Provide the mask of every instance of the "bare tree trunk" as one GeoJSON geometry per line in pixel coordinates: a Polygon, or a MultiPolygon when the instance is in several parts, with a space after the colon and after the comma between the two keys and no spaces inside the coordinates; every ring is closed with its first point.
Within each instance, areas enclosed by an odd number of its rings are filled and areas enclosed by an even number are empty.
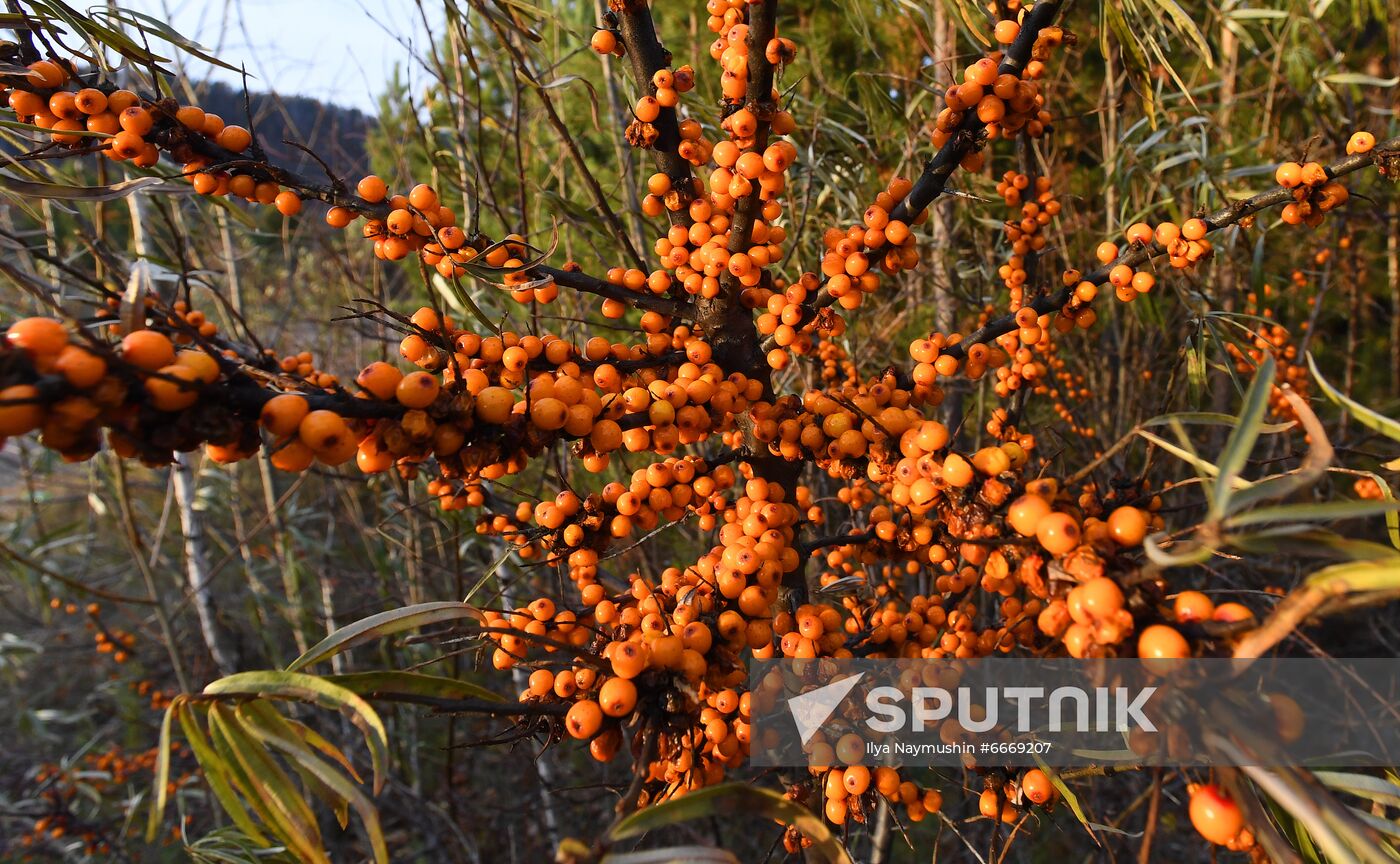
{"type": "Polygon", "coordinates": [[[239,670],[239,653],[231,634],[218,618],[209,572],[209,559],[202,512],[197,505],[197,476],[190,453],[177,453],[171,473],[177,507],[183,534],[187,578],[204,641],[217,668],[222,675],[229,675],[239,670]]]}

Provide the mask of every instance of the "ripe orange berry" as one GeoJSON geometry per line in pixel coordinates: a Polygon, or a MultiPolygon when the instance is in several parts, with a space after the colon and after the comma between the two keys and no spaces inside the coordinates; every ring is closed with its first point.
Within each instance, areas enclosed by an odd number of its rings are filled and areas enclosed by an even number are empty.
{"type": "Polygon", "coordinates": [[[326,223],[332,227],[339,228],[343,228],[347,226],[354,220],[355,216],[354,212],[346,208],[337,206],[329,209],[326,216],[326,223]]]}
{"type": "Polygon", "coordinates": [[[119,124],[123,130],[138,136],[144,136],[151,131],[153,124],[153,119],[151,115],[145,108],[138,106],[132,106],[122,111],[118,116],[119,124]]]}
{"type": "Polygon", "coordinates": [[[1192,824],[1205,839],[1217,845],[1225,845],[1238,836],[1244,825],[1243,815],[1238,806],[1220,787],[1210,784],[1199,787],[1191,796],[1189,813],[1192,824]]]}
{"type": "Polygon", "coordinates": [[[974,470],[972,465],[960,455],[955,453],[949,453],[943,464],[941,477],[946,484],[956,487],[964,487],[970,484],[974,478],[974,470]]]}
{"type": "Polygon", "coordinates": [[[613,53],[616,49],[618,44],[617,39],[613,32],[609,30],[602,29],[595,31],[590,41],[591,48],[597,53],[601,55],[605,55],[613,53]]]}
{"type": "Polygon", "coordinates": [[[1116,259],[1119,253],[1117,245],[1108,241],[1106,241],[1099,244],[1096,250],[1096,257],[1102,263],[1106,264],[1116,259]]]}
{"type": "Polygon", "coordinates": [[[1061,512],[1053,512],[1041,519],[1036,529],[1037,539],[1046,550],[1057,556],[1067,554],[1079,545],[1081,534],[1079,525],[1071,515],[1061,512]]]}
{"type": "Polygon", "coordinates": [[[31,74],[29,78],[33,85],[41,89],[53,89],[62,85],[67,79],[67,71],[57,63],[49,60],[41,60],[29,65],[28,68],[31,74]]]}
{"type": "Polygon", "coordinates": [[[395,395],[400,404],[411,409],[422,409],[432,404],[436,399],[440,391],[440,383],[436,376],[426,371],[415,371],[404,376],[397,385],[395,395]]]}
{"type": "Polygon", "coordinates": [[[1207,595],[1198,591],[1184,591],[1176,596],[1173,606],[1174,615],[1176,620],[1183,623],[1197,621],[1211,620],[1215,611],[1215,604],[1207,595]]]}
{"type": "Polygon", "coordinates": [[[1007,524],[1018,533],[1027,537],[1034,536],[1040,524],[1051,512],[1051,505],[1042,496],[1027,494],[1013,501],[1007,513],[1007,524]]]}
{"type": "Polygon", "coordinates": [[[385,401],[395,398],[396,390],[404,376],[398,368],[386,362],[378,361],[363,368],[356,378],[356,382],[374,397],[385,401]]]}
{"type": "Polygon", "coordinates": [[[1208,225],[1204,220],[1197,218],[1193,218],[1183,223],[1180,230],[1182,237],[1189,241],[1200,240],[1208,233],[1208,225]]]}
{"type": "Polygon", "coordinates": [[[368,202],[375,203],[383,201],[387,194],[387,187],[384,181],[376,175],[368,175],[359,181],[356,188],[358,196],[368,202]]]}
{"type": "Polygon", "coordinates": [[[300,212],[302,205],[302,200],[298,194],[290,190],[284,190],[276,195],[274,202],[276,208],[283,216],[293,216],[300,212]]]}
{"type": "Polygon", "coordinates": [[[173,364],[161,368],[154,374],[144,380],[144,388],[150,396],[153,406],[159,410],[170,412],[183,410],[193,405],[198,399],[199,372],[192,367],[173,364]]]}
{"type": "Polygon", "coordinates": [[[1366,153],[1373,149],[1376,143],[1375,137],[1371,132],[1359,131],[1352,135],[1347,144],[1346,151],[1349,154],[1359,154],[1366,153]]]}
{"type": "Polygon", "coordinates": [[[598,702],[603,713],[610,717],[623,717],[630,713],[635,708],[638,696],[635,684],[630,679],[619,677],[608,678],[598,692],[598,702]]]}
{"type": "Polygon", "coordinates": [[[1179,631],[1167,625],[1157,624],[1148,627],[1141,632],[1138,642],[1138,657],[1146,659],[1182,659],[1190,656],[1191,650],[1189,644],[1179,631]]]}
{"type": "Polygon", "coordinates": [[[240,153],[247,149],[252,143],[252,135],[246,128],[236,125],[226,125],[215,135],[215,141],[219,146],[236,153],[240,153]]]}
{"type": "Polygon", "coordinates": [[[31,385],[16,385],[0,390],[0,437],[22,435],[38,427],[44,420],[44,406],[38,402],[39,392],[37,388],[31,385]]]}
{"type": "Polygon", "coordinates": [[[18,320],[6,330],[6,338],[10,345],[23,350],[31,358],[57,356],[68,344],[68,334],[63,324],[57,320],[45,317],[33,317],[18,320]]]}
{"type": "Polygon", "coordinates": [[[418,184],[409,192],[409,202],[412,207],[422,212],[427,213],[436,209],[438,205],[438,196],[433,187],[427,184],[418,184]]]}
{"type": "Polygon", "coordinates": [[[487,387],[475,396],[475,413],[477,418],[483,422],[495,425],[503,424],[510,418],[515,402],[513,392],[501,387],[487,387]]]}
{"type": "Polygon", "coordinates": [[[597,702],[590,700],[582,700],[572,705],[565,718],[565,727],[571,736],[580,740],[590,738],[596,734],[601,728],[604,717],[602,710],[597,702]]]}
{"type": "Polygon", "coordinates": [[[621,678],[634,678],[642,672],[647,666],[650,658],[648,649],[642,643],[630,642],[613,643],[611,655],[611,662],[614,673],[621,678]]]}
{"type": "Polygon", "coordinates": [[[298,427],[298,435],[305,444],[319,453],[341,447],[352,437],[348,426],[340,415],[332,411],[323,409],[309,412],[301,421],[298,427]]]}
{"type": "Polygon", "coordinates": [[[1034,804],[1043,805],[1055,797],[1056,791],[1054,785],[1046,774],[1041,770],[1037,768],[1026,772],[1021,779],[1020,784],[1023,795],[1034,804]]]}
{"type": "Polygon", "coordinates": [[[86,389],[95,386],[106,376],[107,365],[104,359],[85,348],[77,345],[68,345],[62,349],[55,362],[55,371],[63,375],[69,384],[80,389],[86,389]]]}
{"type": "Polygon", "coordinates": [[[206,384],[215,382],[220,376],[221,372],[218,360],[203,350],[187,349],[178,352],[174,364],[187,367],[194,371],[199,381],[206,384]]]}
{"type": "Polygon", "coordinates": [[[1111,513],[1107,521],[1110,536],[1117,543],[1122,546],[1128,547],[1140,545],[1146,536],[1148,525],[1146,514],[1137,508],[1130,506],[1124,506],[1116,509],[1111,513]]]}
{"type": "Polygon", "coordinates": [[[1016,21],[1010,20],[1002,20],[997,23],[994,29],[994,36],[997,42],[1004,45],[1008,45],[1014,42],[1020,31],[1020,26],[1016,21]]]}
{"type": "Polygon", "coordinates": [[[121,356],[124,361],[146,371],[154,371],[175,362],[175,350],[169,338],[158,332],[150,330],[139,330],[124,336],[121,345],[121,356]]]}
{"type": "Polygon", "coordinates": [[[552,431],[563,428],[569,417],[568,405],[558,399],[550,398],[535,399],[530,407],[530,417],[533,424],[543,430],[552,431]]]}
{"type": "Polygon", "coordinates": [[[1276,168],[1275,179],[1278,184],[1287,188],[1294,188],[1302,183],[1302,166],[1295,162],[1283,162],[1276,168]]]}
{"type": "Polygon", "coordinates": [[[259,417],[260,424],[275,436],[288,437],[296,433],[302,421],[307,415],[310,409],[306,398],[298,394],[287,393],[274,396],[263,405],[259,417]]]}

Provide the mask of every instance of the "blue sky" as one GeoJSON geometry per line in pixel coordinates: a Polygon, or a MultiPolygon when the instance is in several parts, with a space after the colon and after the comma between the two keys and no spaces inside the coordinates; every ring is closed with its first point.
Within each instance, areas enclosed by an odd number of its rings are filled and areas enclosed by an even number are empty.
{"type": "MultiPolygon", "coordinates": [[[[421,79],[421,70],[411,67],[412,52],[426,47],[427,36],[413,0],[118,0],[118,5],[170,22],[175,30],[203,45],[219,58],[235,66],[245,64],[251,77],[249,88],[310,97],[375,113],[377,98],[396,65],[405,66],[415,79],[421,79]]],[[[239,75],[187,57],[187,71],[197,79],[207,76],[237,84],[239,75]]],[[[428,1],[430,20],[441,21],[441,12],[428,1]]]]}

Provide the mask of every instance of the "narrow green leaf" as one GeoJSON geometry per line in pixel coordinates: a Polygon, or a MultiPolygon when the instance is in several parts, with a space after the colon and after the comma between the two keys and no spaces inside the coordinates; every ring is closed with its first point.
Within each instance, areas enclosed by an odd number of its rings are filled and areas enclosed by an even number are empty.
{"type": "Polygon", "coordinates": [[[1266,354],[1256,370],[1255,376],[1245,396],[1238,423],[1229,437],[1217,462],[1220,472],[1212,490],[1209,518],[1218,518],[1228,512],[1230,499],[1233,489],[1232,484],[1244,467],[1258,437],[1264,414],[1268,406],[1268,398],[1274,385],[1275,363],[1272,356],[1266,354]]]}
{"type": "Polygon", "coordinates": [[[168,797],[167,792],[170,777],[172,721],[177,710],[183,703],[183,697],[178,697],[167,707],[162,720],[157,748],[157,761],[154,772],[154,787],[153,800],[148,820],[146,838],[148,843],[154,842],[158,830],[166,809],[168,797]]]}
{"type": "Polygon", "coordinates": [[[1400,806],[1400,786],[1389,780],[1371,775],[1347,772],[1321,771],[1313,771],[1314,777],[1325,786],[1359,796],[1389,806],[1400,806]]]}
{"type": "Polygon", "coordinates": [[[1322,376],[1311,353],[1307,353],[1307,359],[1310,371],[1324,393],[1329,399],[1349,413],[1361,424],[1393,440],[1400,441],[1400,422],[1380,414],[1341,393],[1322,376]]]}
{"type": "Polygon", "coordinates": [[[1370,561],[1357,561],[1334,565],[1311,574],[1305,584],[1326,588],[1337,593],[1349,593],[1400,590],[1400,557],[1370,561]]]}
{"type": "Polygon", "coordinates": [[[1049,779],[1076,818],[1086,829],[1091,836],[1098,842],[1092,827],[1093,823],[1087,818],[1077,797],[1055,770],[1045,763],[1038,755],[1032,754],[1042,771],[1049,779]]]}
{"type": "Polygon", "coordinates": [[[204,777],[224,811],[238,828],[252,841],[264,847],[271,844],[250,816],[234,789],[229,776],[229,767],[200,728],[193,708],[187,703],[181,705],[177,715],[183,733],[204,773],[204,777]]]}
{"type": "Polygon", "coordinates": [[[319,662],[358,645],[397,633],[443,622],[468,618],[484,620],[480,611],[463,603],[444,601],[419,604],[387,611],[373,615],[339,629],[308,650],[286,667],[286,671],[293,672],[319,662]]]}
{"type": "MultiPolygon", "coordinates": [[[[1208,425],[1233,426],[1238,422],[1238,418],[1230,414],[1215,412],[1179,412],[1158,416],[1145,421],[1140,425],[1146,428],[1171,424],[1174,421],[1189,425],[1193,424],[1208,425]]],[[[1261,422],[1259,429],[1261,434],[1274,434],[1290,430],[1298,424],[1292,422],[1270,424],[1261,422]]]]}
{"type": "Polygon", "coordinates": [[[370,705],[353,692],[313,675],[281,671],[239,673],[214,681],[205,688],[204,693],[210,695],[246,695],[298,700],[307,702],[342,712],[361,730],[370,752],[373,772],[373,790],[376,795],[382,790],[388,758],[388,739],[382,720],[370,705]]]}
{"type": "Polygon", "coordinates": [[[324,850],[319,828],[314,815],[286,772],[271,757],[229,707],[216,703],[210,706],[209,717],[211,730],[216,730],[242,769],[242,777],[249,783],[254,794],[275,817],[278,835],[303,861],[330,864],[324,850]]]}
{"type": "Polygon", "coordinates": [[[136,178],[102,186],[73,186],[55,183],[47,183],[23,180],[9,175],[0,174],[0,190],[17,194],[29,198],[78,201],[106,201],[125,197],[139,191],[154,192],[169,194],[190,194],[193,187],[150,176],[136,178]]]}
{"type": "Polygon", "coordinates": [[[1342,500],[1338,501],[1284,505],[1260,508],[1232,516],[1224,524],[1229,527],[1242,527],[1272,522],[1321,522],[1378,515],[1385,513],[1393,513],[1400,508],[1400,502],[1393,501],[1342,500]]]}
{"type": "Polygon", "coordinates": [[[354,808],[364,824],[377,862],[385,864],[389,859],[377,809],[358,787],[341,774],[328,762],[322,759],[300,739],[296,732],[279,713],[264,703],[253,702],[239,707],[238,714],[246,729],[261,742],[284,753],[294,766],[313,776],[331,792],[354,808]]]}
{"type": "Polygon", "coordinates": [[[425,696],[443,699],[456,699],[471,698],[502,702],[503,697],[488,689],[468,682],[446,677],[403,671],[383,671],[324,676],[326,680],[346,688],[367,699],[380,699],[392,701],[398,696],[425,696]]]}
{"type": "Polygon", "coordinates": [[[608,830],[606,837],[610,840],[626,839],[688,821],[719,815],[741,815],[768,818],[780,824],[794,826],[813,842],[809,850],[816,860],[830,864],[850,864],[850,859],[840,839],[833,834],[823,818],[774,791],[739,782],[732,782],[706,788],[682,797],[644,808],[619,820],[608,830]]]}

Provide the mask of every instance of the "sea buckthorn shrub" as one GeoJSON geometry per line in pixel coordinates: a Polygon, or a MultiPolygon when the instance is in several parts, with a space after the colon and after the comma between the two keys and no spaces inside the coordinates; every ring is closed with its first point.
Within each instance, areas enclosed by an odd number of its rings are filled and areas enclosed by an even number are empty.
{"type": "MultiPolygon", "coordinates": [[[[1132,32],[1054,1],[996,3],[930,22],[891,4],[879,21],[765,0],[710,0],[683,13],[620,0],[583,23],[563,14],[544,45],[545,15],[525,8],[456,10],[424,63],[431,87],[390,91],[371,172],[320,157],[326,177],[297,174],[267,157],[254,118],[219,117],[109,25],[150,33],[148,20],[108,13],[79,29],[132,67],[124,76],[63,43],[41,4],[19,4],[17,40],[0,45],[5,116],[45,179],[2,186],[46,200],[0,233],[21,251],[0,310],[0,443],[22,461],[25,549],[0,548],[28,583],[54,645],[74,641],[80,608],[99,660],[83,664],[97,691],[163,744],[102,751],[90,800],[140,776],[154,794],[121,807],[73,805],[88,753],[23,772],[17,854],[157,855],[224,840],[220,809],[249,847],[283,845],[300,861],[474,853],[586,862],[628,847],[612,820],[699,794],[736,795],[779,823],[702,838],[739,853],[886,859],[893,842],[963,854],[937,827],[959,824],[962,845],[1036,855],[1053,822],[1144,826],[1097,840],[1127,853],[1271,860],[1317,826],[1247,771],[1051,771],[977,762],[958,772],[863,766],[858,741],[815,736],[812,769],[763,774],[748,768],[756,712],[772,707],[747,678],[753,658],[1232,657],[1295,649],[1289,591],[1336,558],[1383,569],[1394,443],[1371,403],[1391,385],[1397,298],[1368,287],[1387,246],[1366,222],[1391,207],[1398,143],[1379,94],[1322,133],[1301,121],[1325,94],[1281,92],[1278,118],[1237,96],[1273,84],[1266,66],[1174,19],[1132,32]],[[44,563],[57,508],[34,486],[85,477],[92,560],[125,561],[132,578],[77,576],[44,563]],[[1265,503],[1303,507],[1273,518],[1307,532],[1311,559],[1234,519],[1265,503]],[[1188,75],[1141,62],[1141,39],[1199,52],[1188,75]],[[342,708],[357,724],[335,734],[287,701],[342,708]],[[359,834],[317,825],[312,802],[357,815],[359,834]],[[1217,51],[1235,51],[1225,93],[1201,84],[1217,51]],[[890,57],[884,84],[833,32],[890,57]],[[1246,127],[1267,115],[1270,138],[1241,149],[1246,127]],[[350,762],[362,732],[374,759],[367,777],[350,762]],[[617,793],[603,805],[569,792],[603,785],[617,793]],[[401,782],[383,788],[388,740],[401,782]],[[514,838],[523,818],[546,826],[539,836],[514,838]]],[[[1339,652],[1389,649],[1380,641],[1322,646],[1339,652]]],[[[1342,814],[1340,844],[1369,835],[1342,814]]],[[[1297,734],[1296,716],[1279,706],[1279,734],[1297,734]]]]}

